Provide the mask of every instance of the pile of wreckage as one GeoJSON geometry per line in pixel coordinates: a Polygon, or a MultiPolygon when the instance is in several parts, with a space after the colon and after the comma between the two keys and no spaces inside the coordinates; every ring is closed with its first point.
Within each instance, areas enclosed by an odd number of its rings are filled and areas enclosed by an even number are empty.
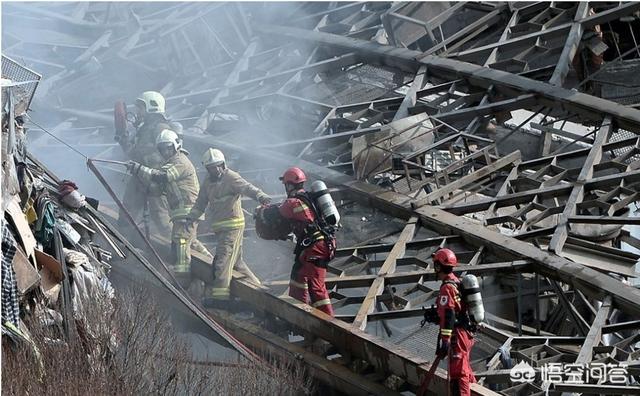
{"type": "Polygon", "coordinates": [[[91,333],[84,318],[85,306],[95,304],[96,300],[108,301],[114,297],[114,291],[107,276],[111,267],[112,250],[103,248],[95,239],[96,230],[104,225],[86,208],[92,206],[93,211],[97,206],[97,201],[84,197],[72,181],[53,179],[29,159],[24,124],[24,118],[39,78],[35,73],[3,58],[2,91],[2,290],[2,325],[3,343],[31,343],[30,329],[24,322],[50,328],[51,333],[63,342],[74,338],[79,333],[91,333]]]}

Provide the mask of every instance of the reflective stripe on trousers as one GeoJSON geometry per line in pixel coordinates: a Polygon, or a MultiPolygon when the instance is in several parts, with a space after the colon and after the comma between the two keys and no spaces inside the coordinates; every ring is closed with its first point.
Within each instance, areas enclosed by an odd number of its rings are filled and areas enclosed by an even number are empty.
{"type": "Polygon", "coordinates": [[[219,221],[215,222],[211,226],[213,232],[242,228],[244,228],[245,224],[244,221],[244,217],[239,217],[237,218],[232,218],[219,221]]]}
{"type": "Polygon", "coordinates": [[[244,275],[250,281],[257,284],[261,284],[259,280],[248,267],[242,258],[242,244],[244,227],[236,229],[221,231],[216,233],[216,237],[218,242],[213,264],[214,279],[212,283],[212,288],[220,290],[215,294],[210,295],[214,298],[228,298],[229,294],[229,289],[233,272],[234,269],[244,275]]]}

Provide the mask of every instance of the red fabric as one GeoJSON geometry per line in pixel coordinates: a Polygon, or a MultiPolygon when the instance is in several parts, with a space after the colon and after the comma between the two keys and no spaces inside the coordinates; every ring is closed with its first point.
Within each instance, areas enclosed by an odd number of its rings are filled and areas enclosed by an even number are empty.
{"type": "Polygon", "coordinates": [[[77,186],[74,182],[67,180],[63,180],[58,187],[58,192],[61,197],[62,197],[72,192],[72,191],[77,190],[77,186]]]}
{"type": "MultiPolygon", "coordinates": [[[[459,389],[460,395],[470,395],[470,383],[475,382],[475,377],[470,362],[470,356],[474,341],[472,334],[463,327],[455,327],[451,337],[441,334],[441,338],[451,342],[449,357],[449,374],[452,381],[456,381],[459,389]]],[[[459,294],[457,287],[453,284],[444,282],[449,281],[458,282],[458,278],[453,274],[448,274],[440,288],[437,307],[440,323],[441,332],[445,327],[445,312],[452,309],[456,316],[462,311],[467,309],[459,294]]]]}
{"type": "Polygon", "coordinates": [[[291,221],[294,234],[300,239],[304,237],[304,231],[306,226],[315,220],[315,216],[311,208],[310,208],[301,200],[297,198],[288,198],[279,207],[280,214],[285,218],[291,221]]]}
{"type": "Polygon", "coordinates": [[[446,328],[445,315],[447,310],[451,310],[456,314],[462,310],[462,306],[458,290],[455,285],[444,282],[449,281],[458,282],[458,278],[453,273],[447,275],[447,278],[443,282],[440,288],[437,303],[437,310],[440,322],[441,336],[443,340],[449,340],[450,335],[442,335],[442,330],[446,328]]]}
{"type": "MultiPolygon", "coordinates": [[[[324,241],[318,241],[302,251],[299,260],[300,263],[294,267],[290,278],[295,282],[308,286],[304,288],[290,283],[289,295],[294,298],[305,303],[314,305],[316,302],[330,298],[325,284],[326,268],[317,265],[320,260],[324,260],[328,261],[329,255],[329,250],[324,241]]],[[[315,307],[331,316],[335,316],[331,303],[320,305],[315,307]]]]}

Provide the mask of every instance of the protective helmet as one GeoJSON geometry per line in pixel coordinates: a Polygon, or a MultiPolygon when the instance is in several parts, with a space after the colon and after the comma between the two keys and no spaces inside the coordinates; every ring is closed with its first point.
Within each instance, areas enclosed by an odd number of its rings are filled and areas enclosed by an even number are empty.
{"type": "Polygon", "coordinates": [[[436,263],[445,266],[455,267],[459,264],[455,253],[451,250],[446,248],[442,248],[435,252],[432,256],[434,264],[435,265],[436,263]]]}
{"type": "Polygon", "coordinates": [[[156,146],[160,147],[162,144],[162,146],[170,144],[172,145],[177,152],[181,147],[181,142],[177,134],[173,131],[169,129],[163,129],[156,139],[156,146]]]}
{"type": "Polygon", "coordinates": [[[225,164],[225,159],[224,155],[221,151],[217,149],[210,148],[204,152],[204,156],[203,154],[202,162],[205,167],[211,165],[218,165],[225,164]]]}
{"type": "Polygon", "coordinates": [[[300,168],[296,167],[291,167],[284,172],[283,176],[280,177],[280,180],[285,184],[289,183],[293,184],[297,184],[305,182],[307,180],[304,172],[300,168]]]}
{"type": "Polygon", "coordinates": [[[163,96],[159,93],[154,91],[147,91],[142,93],[142,95],[135,100],[142,102],[147,113],[165,113],[165,100],[163,96]]]}

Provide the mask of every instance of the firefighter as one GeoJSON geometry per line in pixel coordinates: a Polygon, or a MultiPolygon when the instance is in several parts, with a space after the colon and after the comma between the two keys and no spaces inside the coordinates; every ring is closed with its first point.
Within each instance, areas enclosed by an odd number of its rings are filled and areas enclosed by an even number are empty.
{"type": "MultiPolygon", "coordinates": [[[[170,219],[172,223],[171,236],[171,247],[173,267],[174,272],[186,272],[190,271],[191,251],[191,242],[196,236],[196,223],[186,221],[199,191],[199,184],[195,168],[187,156],[188,152],[182,148],[181,142],[177,134],[173,130],[165,129],[158,136],[156,140],[156,147],[165,164],[157,169],[145,166],[135,161],[129,161],[127,166],[130,172],[148,185],[154,182],[166,197],[168,203],[170,219]]],[[[207,250],[206,254],[211,255],[207,250]]]]}
{"type": "Polygon", "coordinates": [[[220,150],[210,148],[204,154],[202,162],[208,173],[199,192],[195,204],[188,215],[189,221],[194,222],[207,211],[207,222],[209,222],[217,240],[217,245],[213,265],[213,281],[207,291],[208,296],[205,296],[205,305],[213,306],[230,299],[230,283],[234,269],[256,284],[261,283],[242,259],[242,243],[245,224],[241,201],[241,196],[248,196],[262,204],[270,204],[271,198],[261,190],[245,180],[236,172],[227,167],[224,155],[220,150]]]}
{"type": "Polygon", "coordinates": [[[459,281],[453,271],[457,264],[457,258],[454,252],[449,249],[443,248],[433,254],[434,269],[438,280],[442,281],[437,302],[437,312],[440,330],[436,355],[441,358],[449,357],[449,366],[450,387],[452,395],[470,395],[470,384],[476,382],[470,363],[470,355],[474,342],[471,330],[467,307],[459,292],[459,281]]]}
{"type": "MultiPolygon", "coordinates": [[[[147,167],[156,169],[161,167],[164,161],[156,148],[156,140],[161,132],[166,129],[171,129],[169,122],[165,116],[165,99],[160,93],[152,91],[145,91],[135,102],[135,123],[136,132],[132,144],[125,146],[129,148],[127,154],[130,160],[147,167]]],[[[163,195],[161,186],[154,182],[142,183],[137,178],[131,178],[126,186],[123,201],[134,217],[140,216],[146,207],[157,232],[162,235],[168,235],[170,231],[169,224],[168,205],[163,195]]],[[[124,214],[120,213],[121,226],[126,226],[124,214]]]]}
{"type": "Polygon", "coordinates": [[[280,214],[292,224],[293,233],[296,237],[295,260],[291,274],[289,286],[289,295],[298,300],[311,305],[333,317],[334,313],[331,302],[325,283],[326,272],[329,261],[333,258],[336,247],[336,241],[332,234],[323,232],[318,225],[320,214],[316,213],[315,206],[307,193],[302,187],[307,177],[300,168],[293,167],[286,170],[280,179],[284,185],[288,197],[279,207],[280,214]]]}
{"type": "MultiPolygon", "coordinates": [[[[166,129],[172,130],[181,129],[181,124],[170,122],[165,115],[165,99],[160,93],[153,91],[145,91],[135,100],[135,119],[134,124],[136,132],[132,142],[122,144],[126,149],[129,159],[150,168],[157,169],[161,167],[165,161],[156,148],[156,141],[160,133],[166,129]]],[[[131,178],[128,183],[122,200],[135,218],[147,211],[156,232],[160,235],[167,236],[172,232],[167,200],[163,187],[154,182],[141,183],[138,178],[131,178]]],[[[211,255],[201,242],[194,238],[192,241],[191,248],[206,255],[211,255]]],[[[127,228],[126,217],[120,212],[119,221],[121,227],[127,228]]],[[[145,227],[148,231],[149,224],[145,221],[145,227]]]]}

